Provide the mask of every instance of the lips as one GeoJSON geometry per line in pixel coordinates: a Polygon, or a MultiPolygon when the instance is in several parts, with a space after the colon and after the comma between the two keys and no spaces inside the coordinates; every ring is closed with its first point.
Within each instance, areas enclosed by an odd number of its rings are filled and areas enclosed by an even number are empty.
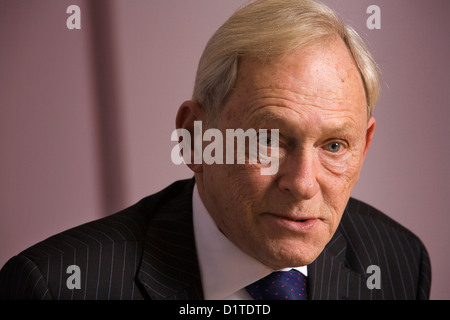
{"type": "Polygon", "coordinates": [[[290,219],[297,222],[306,222],[308,220],[312,220],[310,219],[300,219],[294,220],[296,219],[290,219]]]}
{"type": "Polygon", "coordinates": [[[304,233],[313,229],[313,228],[317,223],[320,219],[316,217],[298,217],[291,215],[286,215],[275,213],[271,213],[269,212],[264,215],[267,219],[268,223],[275,227],[277,226],[287,230],[304,233]]]}
{"type": "Polygon", "coordinates": [[[285,219],[297,222],[305,222],[309,220],[319,219],[317,217],[307,216],[298,216],[286,214],[281,214],[269,212],[266,213],[273,216],[274,216],[278,218],[285,219]]]}

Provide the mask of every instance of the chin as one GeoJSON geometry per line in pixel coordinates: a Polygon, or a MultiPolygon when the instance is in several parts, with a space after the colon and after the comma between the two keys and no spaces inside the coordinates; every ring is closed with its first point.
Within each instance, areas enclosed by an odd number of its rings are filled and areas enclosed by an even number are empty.
{"type": "Polygon", "coordinates": [[[310,243],[303,241],[286,240],[282,241],[278,241],[270,246],[271,250],[266,253],[266,259],[262,262],[275,270],[290,267],[298,267],[308,265],[315,261],[315,260],[323,250],[327,242],[325,241],[310,243]]]}

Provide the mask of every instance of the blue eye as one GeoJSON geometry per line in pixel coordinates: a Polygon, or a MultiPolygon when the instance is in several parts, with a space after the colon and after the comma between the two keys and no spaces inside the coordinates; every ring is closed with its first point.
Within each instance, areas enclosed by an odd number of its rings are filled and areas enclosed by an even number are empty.
{"type": "Polygon", "coordinates": [[[270,137],[268,137],[264,139],[261,139],[261,144],[263,144],[265,146],[270,147],[272,144],[272,138],[270,137]]]}
{"type": "Polygon", "coordinates": [[[262,147],[271,148],[276,148],[280,147],[279,134],[278,129],[271,129],[269,133],[267,133],[265,129],[260,129],[260,131],[258,134],[258,142],[262,147]]]}
{"type": "Polygon", "coordinates": [[[339,142],[332,142],[327,145],[327,150],[333,153],[335,153],[339,152],[342,146],[339,142]]]}

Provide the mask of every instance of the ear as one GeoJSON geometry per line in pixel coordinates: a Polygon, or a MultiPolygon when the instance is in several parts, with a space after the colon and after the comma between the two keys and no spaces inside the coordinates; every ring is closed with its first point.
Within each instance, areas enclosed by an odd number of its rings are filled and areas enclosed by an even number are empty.
{"type": "Polygon", "coordinates": [[[364,159],[368,151],[373,138],[376,124],[375,118],[371,117],[368,122],[366,134],[366,140],[365,147],[363,153],[363,159],[364,159]]]}
{"type": "Polygon", "coordinates": [[[201,121],[205,120],[205,114],[202,108],[196,103],[189,100],[182,103],[177,113],[176,120],[176,129],[187,129],[191,137],[191,161],[187,166],[195,173],[199,173],[203,171],[203,167],[202,164],[194,164],[194,121],[201,121]]]}

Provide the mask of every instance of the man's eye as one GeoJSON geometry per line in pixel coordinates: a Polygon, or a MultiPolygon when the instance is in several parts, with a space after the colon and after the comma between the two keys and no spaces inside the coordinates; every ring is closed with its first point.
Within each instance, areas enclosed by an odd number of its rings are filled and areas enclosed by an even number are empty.
{"type": "Polygon", "coordinates": [[[342,146],[341,143],[337,142],[332,142],[328,144],[326,148],[329,151],[333,153],[338,153],[340,151],[342,146]]]}
{"type": "Polygon", "coordinates": [[[272,146],[272,139],[271,137],[268,137],[260,139],[260,143],[265,146],[269,147],[272,146]]]}

